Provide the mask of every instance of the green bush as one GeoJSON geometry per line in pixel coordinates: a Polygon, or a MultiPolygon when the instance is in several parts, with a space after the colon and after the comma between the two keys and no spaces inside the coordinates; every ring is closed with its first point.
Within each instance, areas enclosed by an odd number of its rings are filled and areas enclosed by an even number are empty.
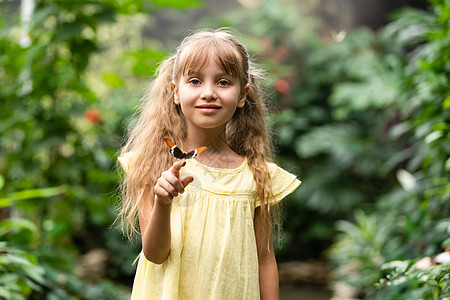
{"type": "MultiPolygon", "coordinates": [[[[433,256],[443,251],[449,240],[449,231],[440,230],[441,223],[448,217],[450,210],[449,158],[450,150],[449,71],[448,59],[450,55],[449,15],[450,5],[449,1],[432,1],[433,9],[430,13],[409,9],[397,13],[394,21],[376,35],[379,41],[379,63],[386,71],[382,71],[379,78],[397,76],[394,83],[379,86],[386,89],[381,93],[371,93],[373,78],[360,77],[357,81],[336,85],[330,99],[344,116],[348,113],[371,109],[372,98],[382,104],[379,108],[383,108],[382,116],[395,116],[385,126],[387,141],[402,147],[387,160],[396,175],[399,184],[377,198],[370,210],[368,219],[372,218],[378,223],[373,234],[383,236],[382,246],[369,239],[361,242],[354,237],[365,232],[360,226],[354,233],[344,227],[338,228],[342,233],[330,251],[332,260],[337,264],[340,278],[350,280],[347,266],[352,265],[358,274],[364,275],[366,269],[373,276],[365,276],[365,281],[352,283],[362,288],[366,299],[439,299],[450,296],[447,280],[450,275],[448,264],[421,270],[413,267],[413,262],[424,256],[433,256]],[[375,255],[363,256],[357,253],[361,246],[374,249],[378,244],[377,259],[375,255]],[[362,101],[363,107],[355,105],[361,94],[372,95],[362,101]],[[383,276],[377,288],[374,286],[383,276]]],[[[361,224],[361,218],[356,217],[357,224],[361,224]]]]}

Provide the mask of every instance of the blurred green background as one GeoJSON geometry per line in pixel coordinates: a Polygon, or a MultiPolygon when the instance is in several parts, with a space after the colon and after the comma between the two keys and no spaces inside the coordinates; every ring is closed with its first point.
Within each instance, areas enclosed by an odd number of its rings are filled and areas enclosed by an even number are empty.
{"type": "Polygon", "coordinates": [[[321,283],[337,299],[446,299],[450,297],[450,187],[449,183],[450,157],[450,1],[264,0],[219,1],[179,0],[106,0],[102,1],[4,0],[0,2],[0,299],[128,299],[134,272],[133,261],[140,249],[140,240],[128,242],[114,223],[119,203],[117,187],[121,172],[117,169],[116,160],[125,130],[132,120],[134,109],[148,85],[158,63],[171,53],[189,29],[228,27],[234,28],[259,65],[267,71],[266,89],[272,101],[270,122],[276,140],[277,162],[303,180],[302,187],[284,201],[284,228],[276,249],[279,262],[315,261],[325,265],[328,271],[321,283]]]}

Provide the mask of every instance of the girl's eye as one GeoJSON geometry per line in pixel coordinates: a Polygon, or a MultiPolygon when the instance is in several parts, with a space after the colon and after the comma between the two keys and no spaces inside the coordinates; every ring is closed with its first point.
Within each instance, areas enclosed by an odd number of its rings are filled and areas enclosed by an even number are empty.
{"type": "Polygon", "coordinates": [[[199,85],[200,83],[201,82],[197,79],[191,79],[189,82],[190,84],[195,85],[199,85]]]}
{"type": "Polygon", "coordinates": [[[230,84],[227,80],[220,80],[218,83],[219,86],[226,86],[230,84]]]}

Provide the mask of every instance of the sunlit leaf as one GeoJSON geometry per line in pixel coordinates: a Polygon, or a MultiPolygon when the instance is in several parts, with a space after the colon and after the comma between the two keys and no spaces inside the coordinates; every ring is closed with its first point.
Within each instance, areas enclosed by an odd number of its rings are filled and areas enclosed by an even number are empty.
{"type": "Polygon", "coordinates": [[[148,49],[141,49],[127,53],[127,57],[131,58],[133,61],[133,65],[132,69],[135,75],[144,76],[148,76],[154,74],[159,64],[162,60],[166,58],[166,54],[148,49]]]}
{"type": "Polygon", "coordinates": [[[153,3],[160,7],[167,6],[165,7],[180,8],[194,7],[198,7],[202,6],[203,1],[195,0],[179,0],[175,1],[165,0],[151,0],[153,3]]]}
{"type": "Polygon", "coordinates": [[[45,198],[55,196],[63,193],[68,189],[64,186],[57,187],[26,190],[9,194],[4,197],[0,198],[0,208],[5,207],[11,205],[15,201],[30,199],[37,198],[45,198]]]}

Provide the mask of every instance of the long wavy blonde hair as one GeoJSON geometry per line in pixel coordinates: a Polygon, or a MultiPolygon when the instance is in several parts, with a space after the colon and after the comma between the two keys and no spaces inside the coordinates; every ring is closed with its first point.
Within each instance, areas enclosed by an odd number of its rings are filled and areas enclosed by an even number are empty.
{"type": "Polygon", "coordinates": [[[124,232],[131,238],[137,231],[137,222],[139,213],[144,207],[144,200],[142,196],[145,186],[153,193],[153,186],[159,176],[174,163],[174,159],[169,153],[163,138],[167,137],[183,146],[186,132],[186,123],[183,114],[178,106],[174,104],[174,93],[171,82],[177,82],[182,75],[199,71],[207,64],[209,57],[213,58],[220,68],[232,76],[237,77],[240,81],[243,90],[248,82],[250,88],[243,108],[238,108],[226,127],[225,139],[229,146],[238,154],[247,158],[248,164],[252,171],[257,187],[257,193],[260,200],[262,211],[261,221],[265,232],[269,231],[273,223],[270,206],[268,200],[272,193],[270,176],[267,163],[272,161],[272,151],[270,135],[265,122],[266,110],[265,98],[259,84],[260,72],[252,66],[246,48],[231,34],[221,28],[220,30],[204,30],[193,34],[184,39],[174,55],[165,60],[158,68],[157,75],[149,90],[143,97],[139,108],[136,112],[137,122],[134,127],[128,132],[126,145],[121,149],[121,155],[132,152],[132,158],[129,162],[128,173],[124,176],[121,184],[122,192],[122,207],[119,218],[124,226],[124,232]]]}

